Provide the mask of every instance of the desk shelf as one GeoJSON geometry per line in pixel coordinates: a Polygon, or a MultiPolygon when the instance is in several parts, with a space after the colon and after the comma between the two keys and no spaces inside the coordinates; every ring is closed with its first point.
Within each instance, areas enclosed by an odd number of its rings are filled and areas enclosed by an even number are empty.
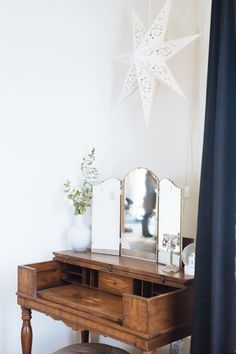
{"type": "Polygon", "coordinates": [[[168,293],[176,290],[179,288],[168,286],[167,286],[157,283],[155,283],[147,281],[143,281],[139,279],[134,279],[134,287],[133,294],[147,298],[149,298],[157,296],[161,294],[168,293]]]}
{"type": "Polygon", "coordinates": [[[74,265],[68,264],[63,264],[62,262],[61,267],[61,280],[65,282],[77,284],[81,284],[92,288],[97,288],[98,286],[98,271],[91,269],[74,265]]]}

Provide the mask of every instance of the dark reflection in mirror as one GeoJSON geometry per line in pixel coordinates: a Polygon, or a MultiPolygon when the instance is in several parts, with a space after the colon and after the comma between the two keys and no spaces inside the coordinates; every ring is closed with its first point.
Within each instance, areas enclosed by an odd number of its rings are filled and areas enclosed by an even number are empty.
{"type": "Polygon", "coordinates": [[[158,212],[157,208],[158,204],[157,200],[158,186],[158,181],[154,174],[150,171],[142,168],[138,168],[130,172],[126,177],[124,183],[124,220],[122,236],[122,249],[127,251],[122,253],[124,254],[144,258],[149,258],[147,254],[156,254],[157,240],[157,218],[158,212]]]}
{"type": "Polygon", "coordinates": [[[146,188],[145,194],[143,200],[143,205],[144,213],[142,221],[142,235],[145,237],[151,237],[155,236],[151,233],[150,228],[152,223],[153,217],[155,221],[156,201],[156,197],[157,193],[156,188],[156,181],[150,171],[146,171],[145,178],[145,190],[146,188]]]}

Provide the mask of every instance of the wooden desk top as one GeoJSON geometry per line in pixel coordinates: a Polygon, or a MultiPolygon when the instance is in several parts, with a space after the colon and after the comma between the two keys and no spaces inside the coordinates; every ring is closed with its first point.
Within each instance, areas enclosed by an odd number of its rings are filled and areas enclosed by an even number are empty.
{"type": "Polygon", "coordinates": [[[122,297],[106,293],[93,289],[87,288],[82,286],[70,284],[58,287],[38,291],[37,296],[40,298],[64,305],[77,310],[81,310],[99,317],[108,319],[117,323],[122,323],[122,297]]]}

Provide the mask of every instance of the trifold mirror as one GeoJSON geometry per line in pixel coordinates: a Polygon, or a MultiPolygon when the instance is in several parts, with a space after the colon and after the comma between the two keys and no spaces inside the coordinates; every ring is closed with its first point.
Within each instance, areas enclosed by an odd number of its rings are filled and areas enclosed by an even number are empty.
{"type": "Polygon", "coordinates": [[[92,229],[92,252],[112,254],[149,260],[164,264],[169,264],[171,254],[171,262],[178,267],[180,262],[181,242],[181,224],[182,194],[181,189],[175,186],[170,180],[166,179],[159,181],[156,175],[148,169],[142,168],[136,168],[128,173],[122,181],[115,178],[110,178],[98,184],[93,186],[92,229]]]}
{"type": "Polygon", "coordinates": [[[121,214],[121,255],[136,257],[153,260],[156,261],[158,232],[158,198],[159,182],[156,176],[150,171],[143,168],[135,169],[128,173],[124,179],[123,188],[121,214]]]}

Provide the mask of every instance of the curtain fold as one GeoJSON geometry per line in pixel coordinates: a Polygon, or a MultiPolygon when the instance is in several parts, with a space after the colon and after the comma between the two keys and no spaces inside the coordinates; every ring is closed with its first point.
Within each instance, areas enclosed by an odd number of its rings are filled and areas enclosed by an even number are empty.
{"type": "Polygon", "coordinates": [[[197,239],[196,246],[196,269],[194,285],[193,330],[191,345],[191,354],[236,354],[236,291],[235,268],[236,250],[235,246],[236,202],[236,33],[235,28],[236,0],[212,0],[212,7],[209,54],[206,110],[202,164],[199,203],[197,239]]]}

